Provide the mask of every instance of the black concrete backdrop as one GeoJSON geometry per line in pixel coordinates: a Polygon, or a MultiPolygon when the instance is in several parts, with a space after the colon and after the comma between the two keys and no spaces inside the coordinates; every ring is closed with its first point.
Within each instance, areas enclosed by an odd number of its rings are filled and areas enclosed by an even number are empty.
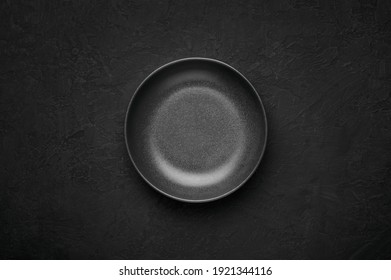
{"type": "Polygon", "coordinates": [[[386,0],[358,1],[285,0],[275,1],[19,1],[0,1],[1,172],[0,193],[0,258],[55,259],[130,259],[151,258],[155,259],[252,258],[304,259],[391,258],[391,250],[391,2],[386,0]],[[129,100],[139,83],[155,68],[173,60],[191,56],[211,57],[227,62],[245,74],[259,92],[264,102],[270,127],[267,150],[260,167],[249,182],[233,195],[213,203],[193,205],[170,200],[152,189],[138,176],[127,155],[123,132],[124,117],[129,100]]]}

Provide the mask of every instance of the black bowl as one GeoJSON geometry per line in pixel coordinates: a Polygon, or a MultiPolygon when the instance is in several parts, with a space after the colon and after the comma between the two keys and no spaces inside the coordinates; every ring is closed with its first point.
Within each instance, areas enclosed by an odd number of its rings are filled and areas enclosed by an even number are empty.
{"type": "Polygon", "coordinates": [[[263,105],[257,91],[244,76],[232,67],[220,61],[206,58],[186,58],[169,63],[157,69],[141,83],[130,102],[125,119],[125,140],[130,157],[139,174],[153,187],[160,192],[172,198],[189,202],[204,202],[214,200],[228,195],[244,184],[253,173],[259,164],[265,149],[267,136],[267,121],[263,105]]]}

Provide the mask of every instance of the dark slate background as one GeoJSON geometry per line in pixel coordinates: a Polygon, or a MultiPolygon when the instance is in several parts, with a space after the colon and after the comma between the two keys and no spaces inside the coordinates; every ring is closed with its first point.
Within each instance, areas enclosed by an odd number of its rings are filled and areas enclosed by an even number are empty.
{"type": "Polygon", "coordinates": [[[391,2],[386,0],[358,1],[285,0],[277,1],[27,1],[8,0],[0,3],[0,81],[1,111],[0,258],[55,259],[205,259],[306,259],[391,258],[391,2]],[[127,154],[123,132],[124,118],[128,103],[139,83],[154,69],[170,61],[191,56],[212,57],[231,64],[248,77],[263,98],[270,130],[266,152],[259,169],[245,186],[232,195],[219,201],[205,204],[187,204],[171,200],[153,190],[137,174],[127,154]]]}

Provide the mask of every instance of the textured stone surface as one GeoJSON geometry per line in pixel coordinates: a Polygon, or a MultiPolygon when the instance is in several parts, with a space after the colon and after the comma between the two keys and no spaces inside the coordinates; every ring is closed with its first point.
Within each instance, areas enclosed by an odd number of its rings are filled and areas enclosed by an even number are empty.
{"type": "Polygon", "coordinates": [[[360,1],[283,0],[279,1],[194,1],[34,1],[2,1],[0,5],[0,114],[1,118],[0,247],[0,258],[66,259],[71,258],[157,258],[285,258],[390,258],[391,254],[391,96],[391,2],[386,0],[360,1]],[[270,131],[266,153],[259,169],[245,186],[229,197],[209,204],[193,205],[171,200],[153,190],[138,176],[127,155],[123,133],[123,123],[128,102],[139,83],[155,68],[172,60],[190,56],[212,57],[229,63],[247,76],[261,94],[268,118],[270,131]]]}

